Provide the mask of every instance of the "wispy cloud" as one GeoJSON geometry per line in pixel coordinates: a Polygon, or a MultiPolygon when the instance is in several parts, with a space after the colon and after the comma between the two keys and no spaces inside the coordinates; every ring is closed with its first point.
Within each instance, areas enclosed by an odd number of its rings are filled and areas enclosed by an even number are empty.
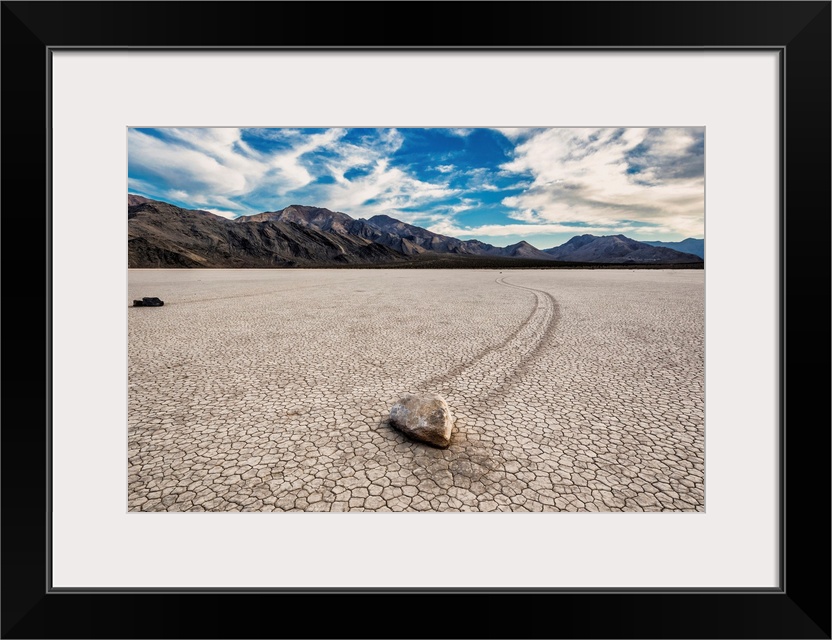
{"type": "Polygon", "coordinates": [[[373,131],[356,142],[341,142],[332,149],[332,155],[322,160],[323,175],[332,178],[332,182],[324,182],[314,185],[307,190],[310,197],[321,205],[351,212],[357,216],[368,217],[378,214],[396,216],[403,220],[423,219],[432,213],[431,206],[441,200],[456,194],[457,190],[450,188],[446,180],[433,181],[424,177],[418,177],[405,166],[393,166],[392,157],[403,143],[404,137],[397,129],[373,131]],[[413,212],[414,208],[422,210],[413,212]]]}
{"type": "MultiPolygon", "coordinates": [[[[428,230],[445,235],[463,238],[526,236],[536,235],[538,236],[566,234],[578,235],[585,234],[623,234],[644,230],[643,226],[630,224],[612,225],[578,226],[565,224],[549,223],[524,224],[520,223],[508,224],[491,224],[475,226],[469,226],[459,225],[452,221],[441,221],[430,226],[428,230]]],[[[670,232],[668,228],[658,227],[651,227],[649,232],[658,234],[670,232]]]]}
{"type": "Polygon", "coordinates": [[[204,210],[219,216],[224,217],[228,219],[233,219],[239,216],[236,213],[225,210],[212,208],[206,208],[202,210],[204,210]]]}
{"type": "Polygon", "coordinates": [[[311,183],[314,178],[313,171],[301,161],[304,156],[320,149],[333,149],[346,132],[342,129],[329,129],[323,133],[306,136],[288,151],[276,154],[269,161],[270,166],[276,170],[277,181],[270,186],[280,193],[286,193],[303,187],[311,183]]]}
{"type": "Polygon", "coordinates": [[[239,129],[216,129],[194,130],[190,133],[175,129],[167,129],[165,138],[154,137],[139,130],[130,130],[128,136],[131,170],[139,170],[157,177],[162,183],[190,193],[220,193],[234,195],[244,193],[266,170],[257,161],[232,151],[231,147],[235,138],[239,136],[239,129]]]}
{"type": "Polygon", "coordinates": [[[369,172],[353,179],[346,179],[342,173],[335,183],[321,185],[316,189],[320,202],[333,203],[347,211],[359,212],[363,216],[367,217],[378,214],[396,215],[403,219],[416,219],[424,216],[423,212],[407,212],[406,209],[422,207],[456,194],[456,190],[448,187],[447,183],[419,180],[397,167],[391,167],[387,159],[378,158],[369,172]]]}
{"type": "Polygon", "coordinates": [[[673,227],[680,234],[702,233],[704,212],[704,154],[702,129],[549,129],[537,132],[516,147],[513,160],[502,165],[503,171],[532,177],[532,184],[521,193],[503,199],[502,203],[513,210],[510,217],[530,223],[580,222],[608,226],[627,220],[673,227]]]}
{"type": "Polygon", "coordinates": [[[137,193],[231,216],[281,208],[291,204],[310,204],[344,211],[358,218],[383,213],[417,224],[432,224],[446,233],[493,235],[567,233],[576,226],[618,233],[632,228],[650,228],[657,234],[689,236],[703,234],[704,182],[704,131],[700,128],[547,129],[543,128],[365,129],[312,129],[164,128],[128,130],[129,188],[137,193]]]}
{"type": "Polygon", "coordinates": [[[483,166],[467,170],[464,175],[468,176],[466,188],[471,191],[499,191],[500,187],[496,186],[493,181],[498,176],[490,169],[483,166]]]}
{"type": "Polygon", "coordinates": [[[522,138],[527,137],[536,131],[540,131],[544,129],[517,127],[511,127],[509,128],[498,128],[497,130],[510,140],[515,142],[522,138]]]}
{"type": "Polygon", "coordinates": [[[436,206],[434,215],[429,218],[430,222],[437,224],[451,225],[455,224],[454,220],[454,216],[463,212],[475,210],[481,207],[483,203],[476,198],[460,197],[455,202],[436,206]]]}
{"type": "Polygon", "coordinates": [[[158,187],[153,182],[132,177],[128,177],[128,191],[142,195],[149,194],[158,196],[158,187]]]}

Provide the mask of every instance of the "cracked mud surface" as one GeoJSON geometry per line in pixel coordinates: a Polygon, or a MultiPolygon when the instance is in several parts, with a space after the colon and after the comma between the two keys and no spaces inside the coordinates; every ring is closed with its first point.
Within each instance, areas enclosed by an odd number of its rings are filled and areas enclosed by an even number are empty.
{"type": "Polygon", "coordinates": [[[128,510],[135,511],[704,511],[704,271],[595,270],[439,271],[381,270],[130,270],[128,299],[158,295],[165,307],[128,309],[128,510]],[[387,425],[388,410],[403,392],[440,392],[457,420],[449,449],[444,450],[411,441],[387,425]]]}

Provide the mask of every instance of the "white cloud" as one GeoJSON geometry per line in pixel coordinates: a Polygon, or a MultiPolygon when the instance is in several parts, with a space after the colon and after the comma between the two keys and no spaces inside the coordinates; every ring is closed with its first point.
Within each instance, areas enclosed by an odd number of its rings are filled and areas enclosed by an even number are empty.
{"type": "MultiPolygon", "coordinates": [[[[457,203],[451,204],[445,204],[434,206],[435,215],[428,217],[435,223],[452,224],[452,216],[462,212],[471,210],[482,206],[482,204],[478,199],[462,197],[457,203]]],[[[429,219],[424,216],[421,216],[421,219],[429,219]]]]}
{"type": "Polygon", "coordinates": [[[155,193],[156,190],[154,185],[147,181],[129,177],[128,180],[128,189],[131,193],[146,194],[150,194],[159,195],[155,193]]]}
{"type": "Polygon", "coordinates": [[[228,219],[232,219],[237,218],[239,214],[225,210],[212,208],[205,208],[201,210],[203,210],[228,219]]]}
{"type": "Polygon", "coordinates": [[[228,154],[220,151],[218,142],[213,141],[209,144],[194,145],[193,142],[210,142],[195,136],[189,136],[190,140],[181,136],[181,130],[171,130],[173,141],[163,140],[136,130],[130,130],[128,135],[131,170],[139,169],[159,176],[168,184],[180,185],[184,191],[194,188],[201,192],[217,192],[229,194],[240,194],[245,192],[250,185],[249,175],[258,173],[256,163],[250,162],[243,158],[240,162],[228,163],[228,154]],[[247,166],[241,167],[242,162],[247,166]]]}
{"type": "Polygon", "coordinates": [[[490,181],[494,177],[490,169],[483,167],[478,167],[465,172],[469,179],[465,187],[471,191],[498,191],[501,189],[490,181]]]}
{"type": "Polygon", "coordinates": [[[168,190],[165,196],[171,199],[177,201],[200,200],[207,201],[207,199],[203,197],[199,196],[193,196],[187,192],[183,190],[179,189],[168,190]]]}
{"type": "Polygon", "coordinates": [[[449,165],[439,165],[434,168],[441,173],[447,173],[451,172],[455,169],[455,165],[451,164],[447,164],[449,165]]]}
{"type": "Polygon", "coordinates": [[[169,143],[136,130],[131,130],[129,136],[131,169],[137,168],[157,175],[169,183],[185,185],[197,185],[202,189],[216,190],[233,193],[244,193],[247,182],[244,173],[224,166],[213,157],[199,150],[169,143]]]}
{"type": "Polygon", "coordinates": [[[434,182],[419,179],[407,172],[406,168],[391,166],[389,157],[402,146],[404,138],[396,129],[375,130],[363,138],[359,144],[340,141],[331,147],[332,156],[327,158],[320,166],[326,174],[333,178],[333,183],[314,185],[310,187],[310,196],[318,205],[346,212],[355,217],[370,217],[377,214],[386,214],[406,221],[428,219],[431,215],[408,213],[406,209],[418,207],[428,208],[431,204],[458,193],[444,181],[434,182]],[[354,169],[361,169],[361,174],[347,176],[354,169]]]}
{"type": "MultiPolygon", "coordinates": [[[[132,128],[128,134],[130,170],[136,172],[152,174],[159,178],[158,185],[167,185],[161,194],[157,185],[154,195],[167,197],[195,205],[209,205],[233,209],[247,209],[234,201],[234,197],[242,197],[261,192],[271,199],[310,184],[317,176],[304,163],[304,156],[319,150],[339,148],[339,142],[346,132],[341,129],[330,129],[309,136],[298,130],[257,130],[257,136],[291,141],[292,146],[270,153],[259,152],[242,140],[241,130],[236,128],[172,128],[158,130],[161,135],[157,137],[132,128]]],[[[154,191],[151,181],[131,178],[129,185],[146,193],[154,191]]],[[[391,133],[382,138],[389,142],[391,133]]]]}
{"type": "MultiPolygon", "coordinates": [[[[643,231],[644,228],[632,225],[605,226],[601,225],[595,226],[578,227],[571,225],[552,223],[522,224],[492,224],[469,227],[459,226],[450,220],[435,223],[428,229],[433,232],[456,237],[464,237],[468,236],[481,237],[525,236],[568,233],[573,235],[592,234],[623,234],[636,231],[643,231]]],[[[660,233],[659,228],[651,228],[650,232],[660,233]]]]}
{"type": "Polygon", "coordinates": [[[534,128],[512,127],[507,128],[498,128],[496,129],[510,140],[515,141],[532,133],[539,130],[534,128]]]}
{"type": "Polygon", "coordinates": [[[307,136],[298,144],[289,150],[275,155],[271,159],[269,163],[279,174],[278,184],[274,187],[281,192],[286,192],[298,189],[307,185],[313,181],[314,177],[307,167],[302,163],[301,158],[305,155],[323,148],[332,148],[347,132],[342,129],[329,129],[323,132],[307,136]]]}
{"type": "Polygon", "coordinates": [[[408,174],[399,167],[391,167],[386,158],[378,158],[368,173],[350,180],[344,177],[343,171],[335,183],[320,185],[317,190],[322,206],[334,207],[357,217],[368,217],[378,214],[384,214],[404,218],[411,217],[401,209],[422,206],[456,194],[456,190],[449,188],[447,184],[422,181],[408,174]]]}
{"type": "Polygon", "coordinates": [[[645,222],[673,228],[678,233],[699,234],[703,232],[704,204],[703,156],[690,152],[703,130],[667,129],[632,129],[550,129],[539,131],[517,145],[513,159],[500,167],[504,172],[532,176],[532,184],[520,194],[503,199],[503,204],[514,209],[513,218],[531,223],[554,223],[576,221],[604,226],[613,226],[625,220],[645,222]]]}
{"type": "MultiPolygon", "coordinates": [[[[405,168],[391,166],[390,158],[403,144],[404,138],[397,129],[370,130],[357,141],[345,142],[346,129],[329,129],[309,134],[302,130],[270,129],[252,130],[253,135],[281,143],[270,153],[259,151],[243,141],[241,129],[160,129],[155,136],[139,130],[129,130],[130,172],[153,174],[158,180],[130,180],[131,187],[149,193],[156,182],[154,197],[163,197],[206,210],[251,212],[250,206],[244,206],[237,201],[244,199],[250,205],[261,202],[266,208],[284,204],[288,195],[306,187],[303,195],[313,203],[367,216],[379,213],[408,217],[407,208],[422,207],[429,210],[431,204],[458,193],[444,181],[419,180],[405,168]],[[331,177],[334,183],[312,184],[320,177],[331,177]],[[309,157],[317,152],[316,156],[313,163],[309,157]]],[[[442,169],[453,170],[453,165],[443,165],[442,169]]]]}
{"type": "Polygon", "coordinates": [[[463,138],[469,136],[475,130],[471,128],[450,128],[446,131],[452,135],[463,138]]]}

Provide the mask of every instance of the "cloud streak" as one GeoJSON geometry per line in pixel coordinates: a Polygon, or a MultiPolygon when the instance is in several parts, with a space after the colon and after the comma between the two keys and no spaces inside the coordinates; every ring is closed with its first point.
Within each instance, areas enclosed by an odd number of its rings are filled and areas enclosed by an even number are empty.
{"type": "MultiPolygon", "coordinates": [[[[643,226],[628,224],[609,226],[602,225],[590,226],[579,226],[555,223],[539,223],[489,224],[469,227],[443,221],[432,225],[428,229],[433,232],[464,239],[486,237],[502,237],[532,235],[552,235],[569,234],[573,235],[592,234],[624,234],[643,230],[643,226]]],[[[651,227],[651,232],[657,234],[672,233],[672,229],[664,227],[651,227]]]]}
{"type": "Polygon", "coordinates": [[[547,129],[543,128],[371,129],[305,129],[161,128],[128,130],[129,188],[144,195],[233,216],[278,209],[291,204],[311,204],[345,212],[357,218],[385,214],[438,230],[446,235],[523,236],[589,231],[622,233],[639,228],[658,234],[700,236],[704,229],[704,130],[700,128],[667,128],[547,129]]]}
{"type": "Polygon", "coordinates": [[[663,226],[671,225],[682,234],[702,233],[704,221],[704,129],[632,129],[550,129],[534,132],[515,147],[513,159],[500,167],[505,173],[531,176],[533,182],[520,193],[504,198],[501,202],[511,209],[510,217],[529,223],[581,222],[605,227],[631,221],[663,226]]]}

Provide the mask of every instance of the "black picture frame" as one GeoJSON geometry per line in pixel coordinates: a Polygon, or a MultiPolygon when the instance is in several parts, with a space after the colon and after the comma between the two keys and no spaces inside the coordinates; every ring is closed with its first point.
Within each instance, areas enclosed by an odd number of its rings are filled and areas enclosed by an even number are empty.
{"type": "MultiPolygon", "coordinates": [[[[830,2],[485,2],[481,3],[157,2],[2,2],[2,269],[4,357],[2,361],[2,581],[2,638],[436,637],[709,638],[830,638],[830,263],[830,2]],[[203,49],[217,48],[512,49],[766,49],[779,51],[781,66],[781,182],[780,313],[781,531],[780,586],[774,589],[576,590],[293,590],[61,591],[50,588],[49,542],[50,432],[50,105],[50,52],[63,48],[122,49],[129,47],[203,49]],[[403,619],[395,629],[377,623],[379,604],[403,619]],[[320,612],[313,620],[299,614],[301,605],[320,612]],[[377,29],[379,15],[388,29],[377,29]],[[451,627],[436,612],[447,613],[451,627]]],[[[421,558],[402,547],[400,562],[443,561],[421,558]]]]}

